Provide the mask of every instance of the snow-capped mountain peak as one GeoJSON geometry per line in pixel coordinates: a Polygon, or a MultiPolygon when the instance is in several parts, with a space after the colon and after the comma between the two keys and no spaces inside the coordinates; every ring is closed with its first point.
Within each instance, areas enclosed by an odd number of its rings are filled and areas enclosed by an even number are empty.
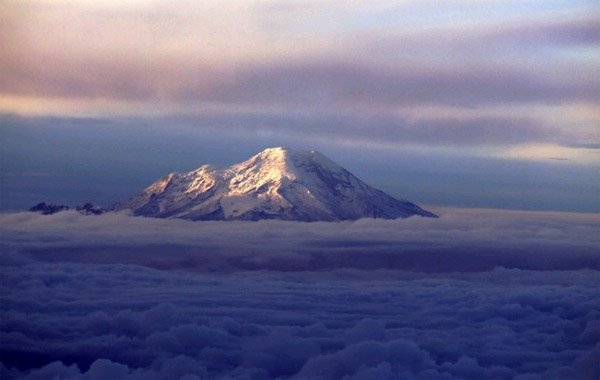
{"type": "Polygon", "coordinates": [[[365,184],[349,172],[315,150],[298,151],[280,147],[266,149],[244,161],[226,168],[204,165],[189,173],[172,173],[147,187],[143,192],[117,207],[118,209],[129,208],[139,215],[160,217],[181,218],[196,220],[243,220],[276,219],[309,221],[358,219],[364,217],[399,218],[413,215],[436,216],[409,202],[397,200],[386,194],[365,184]]]}
{"type": "Polygon", "coordinates": [[[232,176],[229,187],[232,195],[245,193],[260,188],[266,184],[280,185],[285,181],[293,181],[297,179],[298,175],[291,160],[291,154],[290,150],[280,147],[278,148],[269,148],[241,163],[233,165],[230,169],[232,176]]]}

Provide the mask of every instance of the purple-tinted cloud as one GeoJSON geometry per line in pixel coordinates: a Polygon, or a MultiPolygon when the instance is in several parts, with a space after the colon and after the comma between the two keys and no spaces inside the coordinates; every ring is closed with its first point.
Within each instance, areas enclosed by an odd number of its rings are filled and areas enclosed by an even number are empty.
{"type": "Polygon", "coordinates": [[[551,377],[593,379],[598,369],[598,307],[595,301],[597,271],[543,272],[499,269],[477,274],[422,275],[393,271],[353,271],[286,273],[264,272],[215,275],[160,271],[132,265],[101,265],[36,262],[23,257],[3,262],[1,327],[2,353],[2,378],[86,378],[162,379],[231,378],[288,378],[305,379],[352,378],[361,379],[428,378],[457,379],[551,377]]]}
{"type": "Polygon", "coordinates": [[[70,211],[49,216],[27,213],[1,215],[0,292],[0,325],[1,355],[0,374],[4,379],[75,378],[173,379],[224,378],[345,378],[366,379],[421,378],[459,379],[552,377],[557,378],[594,378],[598,370],[599,312],[597,301],[598,254],[597,215],[469,210],[442,211],[440,219],[413,218],[398,221],[364,220],[348,223],[241,222],[198,222],[137,218],[121,214],[86,217],[70,211]]]}
{"type": "Polygon", "coordinates": [[[600,23],[595,15],[576,19],[556,20],[518,25],[512,28],[501,29],[496,32],[488,31],[490,38],[504,39],[518,45],[547,44],[582,45],[595,45],[600,43],[600,23]]]}
{"type": "Polygon", "coordinates": [[[565,142],[567,143],[562,144],[563,146],[573,148],[582,149],[599,150],[600,148],[600,143],[591,142],[585,143],[565,142]]]}
{"type": "Polygon", "coordinates": [[[270,131],[275,134],[305,136],[317,136],[334,138],[340,131],[344,131],[345,138],[376,142],[415,143],[427,145],[448,145],[461,146],[494,145],[498,146],[526,144],[534,142],[555,142],[570,137],[561,135],[555,130],[534,119],[513,117],[473,117],[463,118],[447,116],[411,118],[382,112],[377,113],[346,113],[342,114],[326,113],[297,114],[251,114],[247,113],[217,114],[194,117],[187,119],[187,123],[207,128],[216,127],[227,130],[250,133],[260,131],[270,131]]]}
{"type": "Polygon", "coordinates": [[[597,80],[575,81],[568,74],[553,76],[540,75],[532,68],[515,68],[503,66],[458,68],[452,67],[397,67],[393,69],[370,65],[311,61],[274,62],[258,65],[243,65],[225,73],[212,66],[201,65],[169,64],[160,66],[131,62],[108,64],[93,62],[76,65],[66,62],[49,62],[46,67],[28,67],[21,62],[3,62],[5,67],[0,82],[6,93],[25,95],[44,95],[74,97],[105,97],[127,100],[145,100],[188,103],[193,102],[221,102],[227,104],[279,105],[348,107],[358,105],[370,108],[411,105],[454,105],[469,106],[520,103],[559,102],[600,102],[600,84],[597,80]]]}
{"type": "Polygon", "coordinates": [[[266,221],[253,223],[233,222],[195,222],[132,217],[112,213],[97,217],[86,217],[73,211],[44,216],[32,213],[0,215],[3,228],[3,243],[7,250],[26,250],[42,260],[61,260],[105,263],[126,262],[161,268],[186,269],[197,271],[264,269],[294,271],[341,268],[391,268],[434,272],[490,270],[497,266],[525,269],[599,269],[596,233],[599,221],[596,215],[581,216],[545,213],[514,213],[508,212],[441,215],[442,219],[430,221],[426,217],[392,221],[365,219],[350,223],[293,223],[266,221]],[[161,253],[166,249],[170,251],[169,256],[161,253]]]}
{"type": "MultiPolygon", "coordinates": [[[[385,107],[399,105],[481,105],[558,102],[599,102],[600,86],[595,66],[587,56],[589,52],[574,58],[559,52],[564,48],[592,45],[600,41],[600,27],[596,17],[571,14],[561,21],[517,19],[500,22],[464,24],[416,29],[393,28],[382,31],[351,31],[348,37],[329,41],[330,49],[300,51],[290,42],[291,57],[280,53],[257,58],[219,54],[219,49],[204,51],[205,46],[189,45],[190,54],[160,54],[145,40],[140,42],[148,51],[139,48],[113,52],[114,45],[87,35],[83,40],[69,40],[69,49],[47,48],[61,45],[50,36],[36,36],[37,32],[24,26],[35,21],[26,17],[37,9],[6,12],[7,21],[0,31],[5,37],[6,53],[0,57],[0,86],[4,95],[53,96],[75,98],[100,98],[182,104],[188,102],[222,102],[229,105],[235,104],[306,106],[385,107]],[[103,49],[91,52],[78,45],[89,39],[103,49]],[[14,41],[18,39],[28,42],[24,46],[14,41]]],[[[99,30],[111,26],[123,29],[122,23],[110,24],[106,14],[83,12],[82,16],[99,30]]],[[[152,33],[149,37],[167,46],[187,35],[176,33],[177,28],[167,23],[173,35],[152,33]]],[[[148,19],[144,11],[132,25],[133,30],[144,30],[161,21],[158,12],[148,19]]],[[[46,18],[40,16],[48,28],[59,28],[55,25],[58,9],[40,8],[39,13],[49,12],[46,18]]],[[[173,9],[162,9],[174,19],[181,15],[173,9]]],[[[117,14],[125,20],[133,18],[131,13],[117,14]]],[[[184,25],[191,21],[185,18],[179,21],[184,25]]]]}
{"type": "Polygon", "coordinates": [[[277,103],[304,105],[329,104],[333,106],[360,105],[367,107],[410,105],[461,105],[466,106],[538,102],[572,102],[583,101],[596,102],[600,100],[600,83],[594,79],[584,82],[575,82],[567,74],[551,77],[540,75],[535,70],[527,68],[493,67],[436,68],[396,67],[392,69],[374,66],[356,65],[344,63],[306,62],[288,62],[251,68],[242,68],[235,72],[236,80],[213,88],[209,95],[191,88],[182,94],[185,101],[205,99],[224,102],[277,103]]]}
{"type": "Polygon", "coordinates": [[[499,22],[492,21],[475,23],[471,25],[455,25],[434,27],[412,32],[404,32],[400,31],[395,34],[366,37],[365,49],[373,54],[394,53],[401,51],[406,51],[412,53],[419,51],[423,53],[430,51],[446,52],[453,50],[480,59],[486,59],[484,53],[489,54],[488,59],[499,54],[508,54],[517,59],[528,54],[534,54],[549,49],[592,46],[600,42],[600,24],[597,17],[588,15],[559,19],[555,17],[535,20],[528,19],[499,22]],[[429,50],[423,50],[423,41],[427,41],[429,50]]]}

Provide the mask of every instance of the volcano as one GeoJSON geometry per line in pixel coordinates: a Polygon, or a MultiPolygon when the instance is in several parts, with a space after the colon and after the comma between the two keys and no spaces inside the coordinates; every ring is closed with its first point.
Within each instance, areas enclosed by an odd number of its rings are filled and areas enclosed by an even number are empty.
{"type": "Polygon", "coordinates": [[[250,220],[273,219],[300,221],[331,221],[354,220],[362,218],[382,218],[389,219],[404,218],[416,215],[424,217],[436,217],[436,215],[406,200],[399,200],[366,184],[348,171],[315,150],[298,151],[280,147],[266,149],[243,162],[224,168],[211,165],[202,165],[196,170],[185,173],[173,173],[161,178],[127,201],[117,205],[115,209],[131,209],[135,215],[164,218],[179,218],[191,220],[250,220]]]}

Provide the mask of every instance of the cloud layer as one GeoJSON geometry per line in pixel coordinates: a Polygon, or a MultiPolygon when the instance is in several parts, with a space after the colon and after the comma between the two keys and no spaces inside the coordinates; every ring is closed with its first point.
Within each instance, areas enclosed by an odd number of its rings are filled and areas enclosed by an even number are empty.
{"type": "MultiPolygon", "coordinates": [[[[3,54],[3,93],[73,97],[102,97],[145,100],[239,103],[267,105],[286,103],[316,106],[323,102],[330,106],[360,104],[371,107],[405,104],[466,104],[561,101],[572,102],[599,102],[600,90],[592,60],[571,59],[560,54],[562,49],[591,47],[599,41],[600,28],[593,13],[599,10],[581,5],[570,10],[538,7],[547,14],[524,17],[517,11],[507,16],[499,12],[459,19],[454,23],[433,22],[434,16],[446,10],[425,5],[411,9],[407,6],[364,5],[356,7],[334,4],[338,16],[332,20],[338,28],[332,28],[322,20],[332,9],[326,4],[313,7],[305,18],[289,24],[290,15],[252,2],[211,5],[171,4],[163,3],[141,7],[91,7],[83,3],[55,5],[36,1],[21,3],[9,1],[2,9],[7,20],[2,31],[11,54],[3,54]],[[390,11],[398,12],[398,18],[387,25],[376,18],[390,11]],[[408,22],[412,13],[423,12],[423,28],[408,22]],[[537,54],[543,54],[547,60],[539,59],[534,67],[526,61],[537,54]],[[369,28],[352,25],[353,18],[363,19],[369,28]],[[578,72],[556,70],[569,67],[576,61],[578,72]],[[555,21],[557,12],[563,12],[560,22],[555,21]],[[131,36],[131,42],[122,38],[123,34],[131,36]],[[18,43],[19,39],[29,43],[24,46],[18,43]]],[[[291,12],[300,15],[307,10],[297,8],[291,12]]]]}
{"type": "Polygon", "coordinates": [[[600,239],[596,236],[599,220],[596,214],[584,214],[520,212],[443,210],[442,219],[415,218],[392,220],[363,219],[355,222],[329,223],[300,223],[273,221],[245,222],[195,222],[133,217],[120,213],[111,213],[96,217],[87,217],[73,211],[44,216],[32,213],[6,214],[0,216],[4,232],[2,242],[6,250],[25,251],[40,259],[103,263],[132,263],[160,268],[202,271],[260,269],[295,271],[348,268],[413,270],[426,272],[473,271],[490,270],[499,266],[522,269],[547,270],[600,269],[597,249],[600,239]]]}
{"type": "Polygon", "coordinates": [[[454,379],[598,378],[600,314],[598,303],[598,216],[586,214],[507,212],[484,210],[439,210],[441,219],[414,218],[392,221],[366,219],[350,223],[238,222],[194,222],[140,218],[119,214],[86,217],[70,211],[49,216],[27,213],[0,215],[2,279],[0,297],[1,374],[3,378],[97,379],[102,378],[154,379],[235,378],[454,379]]]}
{"type": "MultiPolygon", "coordinates": [[[[80,113],[108,116],[118,114],[212,114],[230,127],[240,124],[251,128],[257,121],[271,133],[307,135],[380,145],[393,144],[454,145],[472,147],[499,145],[548,144],[573,147],[600,140],[596,127],[600,92],[595,48],[599,40],[598,7],[583,0],[567,6],[539,1],[526,7],[510,1],[487,2],[484,7],[466,0],[443,5],[426,2],[332,2],[284,4],[280,2],[233,1],[195,4],[186,1],[95,5],[82,1],[55,3],[37,0],[22,2],[9,0],[0,9],[4,21],[0,34],[6,53],[0,57],[0,111],[7,112],[71,115],[80,113]]],[[[199,119],[198,127],[211,128],[207,120],[199,119]]]]}
{"type": "Polygon", "coordinates": [[[392,271],[375,272],[339,271],[324,273],[283,274],[274,272],[245,272],[224,276],[153,270],[140,266],[40,263],[22,259],[4,262],[2,328],[3,378],[80,378],[183,379],[210,378],[344,378],[369,379],[417,378],[462,379],[565,378],[594,379],[598,372],[598,316],[596,271],[540,272],[501,269],[470,275],[459,274],[428,276],[392,271]]]}

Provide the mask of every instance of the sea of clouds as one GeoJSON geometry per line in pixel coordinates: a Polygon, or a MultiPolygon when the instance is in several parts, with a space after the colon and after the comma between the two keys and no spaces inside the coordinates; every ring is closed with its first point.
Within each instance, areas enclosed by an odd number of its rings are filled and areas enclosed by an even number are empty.
{"type": "Polygon", "coordinates": [[[343,223],[245,222],[194,222],[133,217],[124,213],[85,217],[73,211],[47,216],[30,213],[0,214],[0,379],[202,379],[206,378],[387,379],[594,379],[600,377],[600,215],[472,210],[440,210],[441,219],[415,218],[392,221],[367,219],[343,223]]]}

